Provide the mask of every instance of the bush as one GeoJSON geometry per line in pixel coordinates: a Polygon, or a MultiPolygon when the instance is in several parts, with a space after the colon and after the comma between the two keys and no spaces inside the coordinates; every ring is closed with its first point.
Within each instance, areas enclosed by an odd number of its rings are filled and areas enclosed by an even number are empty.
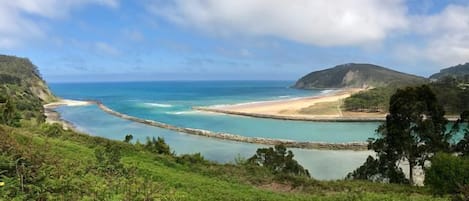
{"type": "Polygon", "coordinates": [[[286,148],[283,144],[279,144],[274,147],[266,148],[260,148],[257,150],[255,155],[248,159],[248,163],[264,167],[270,170],[274,174],[291,174],[299,176],[303,176],[310,177],[308,170],[304,169],[297,161],[293,159],[294,155],[289,149],[288,152],[286,148]]]}
{"type": "Polygon", "coordinates": [[[434,194],[442,195],[448,193],[454,194],[455,193],[459,193],[461,187],[469,184],[469,160],[465,158],[443,153],[438,153],[432,158],[431,163],[431,167],[426,170],[425,179],[425,185],[429,186],[434,194]]]}
{"type": "Polygon", "coordinates": [[[153,153],[167,155],[172,155],[171,151],[170,153],[170,148],[168,144],[166,144],[164,138],[158,137],[156,140],[154,136],[150,139],[149,137],[147,137],[147,141],[145,145],[144,144],[144,149],[153,153]]]}
{"type": "Polygon", "coordinates": [[[63,129],[62,125],[58,123],[53,123],[55,124],[43,124],[41,127],[41,129],[46,136],[51,137],[58,137],[62,135],[63,134],[65,130],[63,129]]]}
{"type": "Polygon", "coordinates": [[[180,156],[176,157],[176,162],[182,164],[204,164],[206,162],[203,156],[199,153],[194,153],[196,154],[184,154],[180,156]]]}
{"type": "Polygon", "coordinates": [[[459,193],[457,194],[452,196],[452,201],[468,201],[469,199],[469,185],[467,185],[459,187],[459,193]]]}

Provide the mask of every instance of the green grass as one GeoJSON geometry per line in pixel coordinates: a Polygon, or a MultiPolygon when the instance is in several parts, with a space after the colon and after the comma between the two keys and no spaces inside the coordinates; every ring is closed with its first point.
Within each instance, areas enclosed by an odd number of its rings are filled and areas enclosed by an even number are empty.
{"type": "Polygon", "coordinates": [[[12,128],[0,125],[1,148],[4,149],[9,146],[15,148],[9,154],[16,157],[20,156],[33,163],[39,163],[38,167],[32,169],[36,173],[25,173],[26,177],[30,174],[39,179],[32,181],[27,192],[21,192],[18,178],[13,176],[3,178],[7,185],[0,187],[0,200],[18,200],[44,198],[49,199],[96,200],[143,200],[147,197],[156,200],[332,200],[446,200],[442,198],[436,198],[429,195],[427,189],[400,185],[380,184],[361,181],[318,181],[311,179],[301,179],[293,180],[275,176],[261,168],[250,167],[230,164],[222,165],[206,161],[202,163],[188,164],[177,163],[175,156],[153,154],[134,145],[66,131],[56,138],[45,137],[39,130],[31,128],[12,128]],[[106,146],[113,146],[118,147],[122,154],[120,161],[125,171],[117,173],[108,173],[99,169],[100,162],[95,158],[95,149],[101,149],[106,146]],[[276,186],[271,184],[280,184],[284,189],[267,188],[261,186],[276,186]]]}
{"type": "Polygon", "coordinates": [[[308,107],[300,109],[299,112],[300,114],[317,115],[340,115],[341,110],[340,112],[341,101],[333,101],[329,102],[320,102],[308,107]]]}

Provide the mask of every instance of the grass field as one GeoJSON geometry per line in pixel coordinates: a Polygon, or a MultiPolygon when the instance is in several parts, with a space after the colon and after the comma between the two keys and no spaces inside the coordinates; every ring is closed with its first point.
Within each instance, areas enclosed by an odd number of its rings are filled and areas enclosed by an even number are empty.
{"type": "Polygon", "coordinates": [[[446,199],[432,197],[425,188],[400,185],[382,184],[360,181],[319,181],[312,179],[298,178],[274,175],[263,168],[237,164],[227,164],[223,165],[203,160],[189,160],[174,156],[156,154],[146,151],[139,146],[117,141],[75,133],[70,131],[60,131],[59,135],[50,136],[50,129],[38,129],[33,126],[22,128],[12,128],[0,125],[0,136],[2,141],[0,163],[4,167],[13,162],[19,157],[26,161],[25,170],[19,174],[4,174],[2,180],[6,184],[0,188],[0,200],[48,199],[53,200],[332,200],[444,200],[446,199]],[[22,182],[20,178],[29,178],[22,182]],[[121,153],[116,156],[114,152],[121,153]],[[17,175],[22,175],[19,179],[17,175]]]}

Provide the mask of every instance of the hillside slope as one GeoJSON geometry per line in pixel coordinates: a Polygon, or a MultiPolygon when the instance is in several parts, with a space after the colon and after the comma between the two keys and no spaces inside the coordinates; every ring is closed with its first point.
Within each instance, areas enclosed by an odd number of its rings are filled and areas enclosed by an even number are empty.
{"type": "Polygon", "coordinates": [[[438,73],[436,73],[430,76],[430,79],[439,79],[448,76],[456,77],[460,78],[469,75],[469,63],[464,63],[466,64],[462,64],[447,68],[440,70],[440,72],[438,73]]]}
{"type": "Polygon", "coordinates": [[[351,63],[336,66],[335,67],[319,71],[312,72],[298,80],[294,86],[294,88],[304,89],[325,88],[353,88],[376,87],[386,86],[392,84],[407,85],[412,84],[425,83],[426,79],[425,78],[403,73],[372,64],[360,64],[351,63]]]}
{"type": "Polygon", "coordinates": [[[49,102],[55,99],[54,95],[52,94],[44,80],[42,79],[38,70],[36,66],[29,61],[29,59],[16,57],[14,56],[0,55],[0,84],[4,86],[3,88],[8,85],[10,86],[15,85],[23,89],[25,93],[34,95],[44,102],[49,102]]]}

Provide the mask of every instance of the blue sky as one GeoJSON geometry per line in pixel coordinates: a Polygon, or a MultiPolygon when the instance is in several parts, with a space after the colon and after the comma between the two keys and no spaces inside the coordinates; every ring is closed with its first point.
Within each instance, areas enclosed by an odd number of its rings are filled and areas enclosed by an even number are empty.
{"type": "Polygon", "coordinates": [[[0,53],[30,58],[39,68],[46,80],[50,82],[65,82],[159,80],[294,80],[307,73],[345,63],[371,63],[410,73],[427,76],[443,68],[469,61],[469,1],[465,0],[314,0],[147,0],[135,1],[113,0],[20,0],[14,1],[0,0],[0,53]]]}

